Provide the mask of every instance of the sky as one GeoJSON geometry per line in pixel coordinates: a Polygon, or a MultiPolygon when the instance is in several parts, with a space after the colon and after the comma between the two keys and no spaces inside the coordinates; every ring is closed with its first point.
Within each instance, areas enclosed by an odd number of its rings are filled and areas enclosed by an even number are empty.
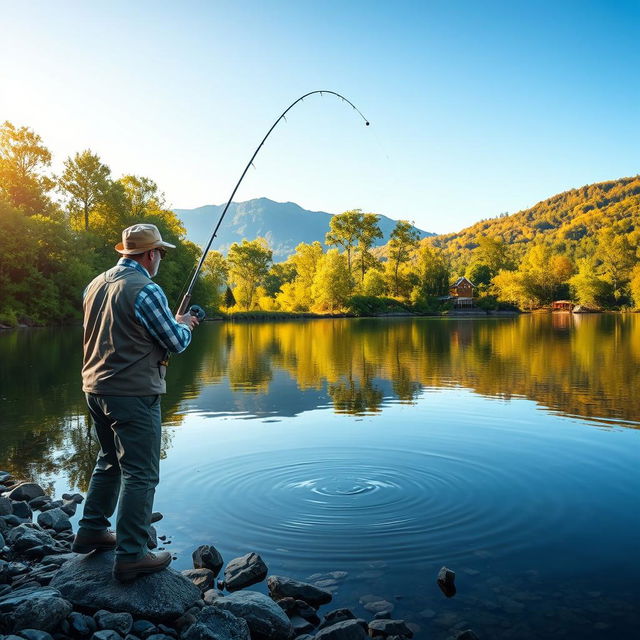
{"type": "Polygon", "coordinates": [[[334,213],[356,208],[414,222],[421,229],[441,233],[457,231],[479,220],[523,209],[566,189],[640,173],[640,0],[468,1],[297,0],[193,1],[0,1],[0,119],[35,130],[54,155],[53,171],[60,171],[65,158],[89,147],[116,175],[133,174],[151,177],[165,194],[169,207],[186,208],[225,203],[256,147],[279,115],[302,94],[319,89],[338,91],[355,104],[372,123],[368,128],[350,107],[331,95],[313,95],[297,105],[272,133],[237,192],[236,202],[261,197],[334,213]]]}

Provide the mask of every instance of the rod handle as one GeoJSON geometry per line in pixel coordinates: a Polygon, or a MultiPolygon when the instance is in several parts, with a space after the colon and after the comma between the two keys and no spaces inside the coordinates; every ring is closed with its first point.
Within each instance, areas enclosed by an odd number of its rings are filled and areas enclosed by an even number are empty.
{"type": "Polygon", "coordinates": [[[177,313],[178,315],[182,315],[186,314],[188,309],[191,298],[192,297],[190,293],[186,293],[183,297],[177,313]]]}

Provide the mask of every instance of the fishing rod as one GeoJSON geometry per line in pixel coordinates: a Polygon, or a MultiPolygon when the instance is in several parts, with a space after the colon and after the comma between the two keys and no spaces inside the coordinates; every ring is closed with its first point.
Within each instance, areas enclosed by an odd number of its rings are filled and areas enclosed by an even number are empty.
{"type": "Polygon", "coordinates": [[[329,94],[337,97],[349,105],[361,116],[367,127],[370,123],[358,108],[350,101],[339,93],[329,90],[316,90],[308,93],[295,100],[277,119],[268,131],[256,149],[235,186],[213,231],[199,261],[196,269],[192,277],[178,309],[178,314],[182,315],[185,314],[188,308],[191,314],[198,317],[198,320],[203,320],[205,316],[204,310],[198,305],[193,305],[189,307],[193,288],[196,282],[212,243],[217,234],[218,230],[235,195],[247,172],[252,165],[255,158],[264,144],[281,120],[286,119],[286,115],[294,106],[308,97],[315,94],[329,94]]]}

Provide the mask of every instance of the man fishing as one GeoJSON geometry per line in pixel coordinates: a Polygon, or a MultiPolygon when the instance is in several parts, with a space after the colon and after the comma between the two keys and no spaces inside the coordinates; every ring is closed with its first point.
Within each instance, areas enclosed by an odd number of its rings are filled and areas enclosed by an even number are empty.
{"type": "Polygon", "coordinates": [[[122,583],[165,568],[172,562],[169,552],[151,553],[147,546],[155,489],[158,483],[161,434],[160,396],[166,392],[165,373],[167,352],[181,353],[190,343],[192,330],[200,321],[190,313],[172,315],[164,291],[152,281],[167,251],[175,246],[163,241],[157,226],[150,224],[136,224],[122,231],[122,241],[114,247],[121,256],[116,265],[98,276],[88,285],[84,293],[83,388],[101,449],[91,479],[82,518],[71,550],[78,553],[115,549],[114,577],[122,583]],[[116,533],[108,530],[119,496],[116,533]]]}

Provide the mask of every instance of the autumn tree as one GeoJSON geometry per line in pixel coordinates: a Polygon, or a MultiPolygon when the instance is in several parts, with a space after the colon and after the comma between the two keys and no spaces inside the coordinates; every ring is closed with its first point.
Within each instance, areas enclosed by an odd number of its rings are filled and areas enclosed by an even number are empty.
{"type": "Polygon", "coordinates": [[[230,248],[227,257],[227,262],[229,266],[229,278],[234,288],[233,293],[239,307],[244,310],[252,310],[256,297],[257,289],[267,274],[272,260],[272,252],[268,247],[267,241],[262,237],[252,241],[243,240],[241,244],[233,243],[230,248]]]}
{"type": "Polygon", "coordinates": [[[367,269],[376,264],[377,262],[370,251],[376,239],[382,238],[383,234],[378,225],[379,216],[375,214],[366,213],[362,214],[357,239],[358,257],[358,261],[360,265],[360,283],[363,283],[367,269]]]}
{"type": "Polygon", "coordinates": [[[330,230],[326,233],[325,242],[328,246],[341,246],[345,252],[347,260],[347,267],[350,274],[352,271],[352,253],[354,248],[357,244],[361,233],[363,215],[360,209],[354,209],[333,216],[330,220],[330,230]]]}
{"type": "Polygon", "coordinates": [[[412,253],[418,245],[419,239],[419,232],[413,227],[411,223],[405,220],[398,220],[391,234],[388,245],[389,257],[389,262],[393,276],[393,281],[392,292],[394,296],[399,296],[399,274],[401,265],[408,262],[412,253]]]}
{"type": "Polygon", "coordinates": [[[568,280],[571,291],[572,298],[582,305],[593,308],[598,308],[604,303],[610,291],[610,285],[601,278],[596,272],[593,259],[589,258],[585,258],[578,261],[578,272],[568,280]]]}
{"type": "Polygon", "coordinates": [[[199,298],[202,305],[216,312],[223,303],[223,291],[227,278],[228,268],[227,263],[223,255],[217,251],[209,251],[204,261],[200,276],[203,287],[203,297],[199,298]]]}
{"type": "Polygon", "coordinates": [[[600,233],[595,257],[599,264],[599,271],[603,278],[611,284],[613,297],[617,302],[624,294],[624,289],[629,281],[631,271],[636,261],[635,257],[636,247],[632,246],[626,235],[616,234],[611,229],[600,233]]]}
{"type": "Polygon", "coordinates": [[[312,298],[314,306],[319,310],[335,311],[344,307],[347,299],[352,293],[355,284],[351,273],[348,268],[347,260],[344,254],[340,254],[337,249],[332,249],[323,255],[318,265],[312,288],[312,298]]]}
{"type": "Polygon", "coordinates": [[[417,282],[414,291],[413,297],[419,300],[423,300],[430,297],[441,296],[447,295],[449,290],[450,271],[448,263],[446,259],[441,251],[425,243],[419,250],[416,258],[415,271],[417,278],[417,282]]]}

